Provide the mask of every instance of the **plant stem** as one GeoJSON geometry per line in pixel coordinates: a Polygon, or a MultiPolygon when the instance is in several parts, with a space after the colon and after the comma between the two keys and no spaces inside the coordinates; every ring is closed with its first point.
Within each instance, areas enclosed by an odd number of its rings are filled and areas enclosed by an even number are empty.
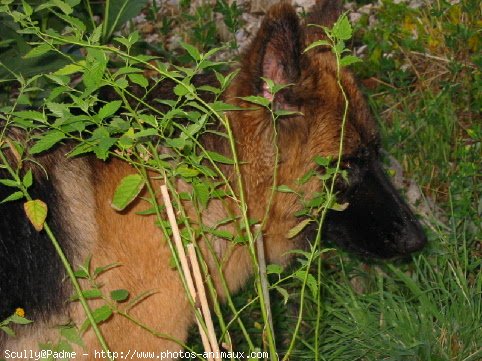
{"type": "Polygon", "coordinates": [[[71,266],[55,236],[46,222],[44,228],[56,250],[72,283],[79,298],[79,302],[80,302],[88,319],[91,324],[93,330],[103,350],[107,353],[109,360],[113,361],[114,359],[109,351],[107,344],[92,314],[90,307],[87,302],[83,295],[82,290],[78,281],[71,266]]]}

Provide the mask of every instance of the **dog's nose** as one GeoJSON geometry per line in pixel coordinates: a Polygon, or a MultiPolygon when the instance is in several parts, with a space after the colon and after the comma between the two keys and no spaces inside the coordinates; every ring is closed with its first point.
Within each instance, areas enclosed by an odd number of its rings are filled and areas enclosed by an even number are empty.
{"type": "Polygon", "coordinates": [[[399,243],[400,247],[399,251],[403,254],[407,254],[419,251],[425,246],[427,242],[427,238],[420,224],[417,220],[413,220],[413,221],[406,225],[404,235],[402,235],[402,238],[399,243]]]}

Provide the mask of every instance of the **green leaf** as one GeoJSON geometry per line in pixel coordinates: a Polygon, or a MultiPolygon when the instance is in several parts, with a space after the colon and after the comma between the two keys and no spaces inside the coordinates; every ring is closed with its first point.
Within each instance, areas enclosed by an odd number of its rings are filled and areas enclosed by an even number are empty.
{"type": "Polygon", "coordinates": [[[93,150],[97,158],[105,161],[107,158],[109,154],[109,149],[117,142],[116,138],[105,137],[105,138],[100,139],[99,143],[95,146],[94,146],[93,150]]]}
{"type": "Polygon", "coordinates": [[[13,315],[9,317],[9,319],[12,323],[26,325],[24,324],[28,324],[34,322],[24,317],[20,317],[20,316],[14,313],[13,315]]]}
{"type": "Polygon", "coordinates": [[[323,46],[330,46],[330,43],[326,40],[317,40],[319,41],[315,41],[308,46],[304,51],[305,52],[306,52],[316,47],[323,46]]]}
{"type": "Polygon", "coordinates": [[[25,1],[22,1],[22,6],[24,10],[24,13],[29,16],[31,16],[33,14],[33,10],[31,6],[25,1]]]}
{"type": "Polygon", "coordinates": [[[27,217],[35,228],[38,233],[43,229],[44,224],[47,214],[48,210],[47,206],[42,200],[36,199],[37,200],[28,201],[24,203],[24,209],[27,217]]]}
{"type": "Polygon", "coordinates": [[[276,286],[275,289],[280,293],[283,298],[283,302],[285,306],[286,305],[289,299],[289,295],[286,289],[282,288],[278,286],[276,286]]]}
{"type": "Polygon", "coordinates": [[[15,192],[1,201],[0,204],[3,203],[4,203],[17,200],[23,198],[24,196],[23,192],[19,191],[18,191],[16,192],[15,192]]]}
{"type": "Polygon", "coordinates": [[[287,193],[296,193],[296,192],[286,185],[281,185],[276,188],[276,189],[278,192],[287,193]]]}
{"type": "Polygon", "coordinates": [[[343,52],[348,51],[345,47],[345,42],[343,40],[339,40],[332,49],[334,53],[337,53],[341,55],[343,52]]]}
{"type": "Polygon", "coordinates": [[[226,164],[234,164],[234,161],[231,159],[223,155],[213,151],[206,151],[207,154],[209,158],[216,162],[226,164]]]}
{"type": "Polygon", "coordinates": [[[95,29],[93,30],[91,35],[89,39],[91,44],[97,44],[99,43],[103,28],[102,24],[98,25],[100,26],[95,27],[95,29]]]}
{"type": "Polygon", "coordinates": [[[145,182],[139,174],[132,174],[123,178],[117,187],[115,191],[111,207],[118,211],[123,211],[138,195],[142,190],[145,184],[145,182]]]}
{"type": "Polygon", "coordinates": [[[247,97],[242,97],[240,98],[248,102],[260,105],[264,107],[268,107],[270,103],[271,102],[267,99],[261,96],[245,96],[247,97]]]}
{"type": "Polygon", "coordinates": [[[283,268],[281,265],[275,264],[270,264],[266,266],[267,274],[278,274],[278,275],[282,273],[283,272],[283,268]]]}
{"type": "Polygon", "coordinates": [[[78,330],[74,327],[62,327],[60,332],[63,337],[71,343],[77,344],[78,345],[82,347],[84,347],[84,343],[80,335],[78,330]]]}
{"type": "Polygon", "coordinates": [[[303,283],[306,275],[306,283],[309,288],[311,292],[313,297],[316,298],[319,291],[318,290],[318,285],[313,275],[308,273],[308,275],[306,270],[300,270],[296,272],[295,271],[294,276],[297,278],[303,283]]]}
{"type": "Polygon", "coordinates": [[[125,301],[129,297],[129,293],[127,290],[123,289],[116,289],[118,290],[111,291],[110,295],[112,300],[119,302],[125,301]]]}
{"type": "Polygon", "coordinates": [[[36,111],[28,110],[24,110],[26,111],[22,111],[14,112],[13,114],[18,117],[30,120],[35,120],[41,122],[45,122],[46,118],[44,114],[40,112],[36,111]]]}
{"type": "Polygon", "coordinates": [[[261,77],[266,83],[268,87],[268,91],[273,95],[284,89],[289,87],[293,85],[292,83],[284,84],[276,83],[272,80],[268,78],[262,77],[261,77]]]}
{"type": "Polygon", "coordinates": [[[217,76],[218,82],[219,80],[222,87],[222,89],[226,89],[237,75],[239,73],[239,69],[236,70],[230,73],[224,78],[222,78],[222,82],[217,76]]]}
{"type": "Polygon", "coordinates": [[[221,91],[220,89],[209,85],[203,85],[196,88],[198,89],[198,90],[210,92],[215,94],[219,94],[221,91]]]}
{"type": "Polygon", "coordinates": [[[58,103],[53,102],[49,102],[45,104],[47,107],[54,116],[59,117],[66,117],[71,116],[71,115],[68,104],[58,103]]]}
{"type": "Polygon", "coordinates": [[[49,44],[45,43],[35,47],[29,50],[23,57],[25,59],[33,58],[38,57],[48,52],[52,49],[52,46],[49,44]]]}
{"type": "Polygon", "coordinates": [[[166,138],[166,141],[165,139],[167,146],[174,148],[181,149],[182,149],[185,147],[186,143],[186,139],[181,138],[177,138],[169,139],[171,138],[166,138]]]}
{"type": "MultiPolygon", "coordinates": [[[[159,292],[155,290],[147,290],[136,296],[130,299],[126,307],[125,308],[125,312],[126,312],[133,307],[144,300],[153,295],[159,292]]],[[[174,259],[171,256],[170,261],[174,259]]],[[[171,268],[175,268],[175,266],[171,268]]]]}
{"type": "Polygon", "coordinates": [[[197,62],[197,61],[201,60],[201,56],[199,50],[195,47],[192,45],[182,42],[180,42],[181,47],[183,47],[189,54],[191,58],[197,62]]]}
{"type": "Polygon", "coordinates": [[[71,25],[71,27],[81,33],[83,33],[86,31],[86,27],[84,23],[82,21],[75,17],[60,14],[56,15],[67,23],[71,25]]]}
{"type": "MultiPolygon", "coordinates": [[[[55,348],[56,351],[59,352],[65,351],[66,352],[72,352],[73,350],[72,346],[68,341],[64,339],[60,339],[57,344],[55,348]]],[[[69,359],[65,358],[58,358],[58,360],[62,361],[66,361],[69,359]]],[[[48,360],[50,361],[50,357],[48,360]]]]}
{"type": "Polygon", "coordinates": [[[189,167],[185,165],[182,165],[177,168],[176,169],[176,175],[178,175],[184,178],[191,178],[196,176],[200,173],[199,172],[197,169],[189,168],[189,167]]]}
{"type": "Polygon", "coordinates": [[[287,236],[289,239],[293,238],[301,232],[305,227],[309,225],[312,221],[311,219],[305,219],[299,223],[294,227],[290,229],[287,235],[287,236]]]}
{"type": "Polygon", "coordinates": [[[268,88],[269,92],[273,94],[273,89],[275,85],[274,81],[271,79],[263,77],[261,77],[261,78],[266,84],[268,88]]]}
{"type": "Polygon", "coordinates": [[[142,71],[141,69],[133,67],[121,67],[123,68],[119,68],[114,74],[114,78],[116,78],[124,74],[141,73],[142,71]]]}
{"type": "Polygon", "coordinates": [[[107,320],[112,314],[112,310],[111,309],[108,305],[103,305],[105,306],[102,306],[93,311],[92,314],[96,323],[98,324],[102,322],[107,320]]]}
{"type": "Polygon", "coordinates": [[[141,74],[127,74],[128,78],[134,83],[146,89],[149,84],[148,80],[141,74]]]}
{"type": "Polygon", "coordinates": [[[101,266],[96,268],[94,271],[94,278],[98,277],[98,276],[107,271],[114,268],[121,266],[121,263],[112,263],[105,266],[101,266]]]}
{"type": "Polygon", "coordinates": [[[35,144],[30,150],[30,154],[36,154],[40,153],[49,149],[62,140],[66,137],[64,133],[60,131],[54,130],[44,134],[35,144]]]}
{"type": "MultiPolygon", "coordinates": [[[[112,313],[113,313],[111,309],[107,304],[96,309],[92,312],[92,315],[96,324],[99,324],[105,321],[111,317],[112,313]]],[[[86,319],[82,325],[80,329],[81,333],[85,332],[90,326],[91,325],[89,319],[86,319]]]]}
{"type": "Polygon", "coordinates": [[[73,11],[72,7],[66,3],[60,0],[51,0],[50,2],[54,4],[57,7],[66,15],[68,15],[72,13],[73,11]]]}
{"type": "Polygon", "coordinates": [[[200,204],[203,208],[206,208],[208,203],[210,194],[209,190],[209,186],[205,183],[200,182],[198,183],[193,184],[194,193],[200,204]]]}
{"type": "Polygon", "coordinates": [[[334,202],[329,208],[336,211],[343,211],[348,208],[349,204],[348,202],[347,202],[340,204],[336,202],[334,202]]]}
{"type": "Polygon", "coordinates": [[[85,63],[86,62],[82,61],[81,62],[68,64],[60,69],[54,72],[53,74],[56,75],[70,75],[79,72],[83,72],[85,68],[85,63]]]}
{"type": "Polygon", "coordinates": [[[80,143],[71,151],[68,154],[69,157],[73,157],[90,152],[92,151],[93,147],[93,145],[88,143],[80,143]]]}
{"type": "MultiPolygon", "coordinates": [[[[1,330],[7,334],[8,335],[12,337],[15,337],[15,333],[10,327],[6,326],[1,326],[0,329],[1,330]]],[[[4,361],[3,358],[2,361],[4,361]]]]}
{"type": "Polygon", "coordinates": [[[232,240],[233,238],[233,234],[230,232],[226,230],[212,228],[210,227],[203,227],[204,231],[205,231],[217,237],[225,239],[232,240]]]}
{"type": "Polygon", "coordinates": [[[206,116],[204,115],[203,114],[203,118],[195,123],[191,124],[184,130],[183,129],[183,133],[189,137],[191,137],[197,134],[203,127],[205,123],[206,116]]]}
{"type": "Polygon", "coordinates": [[[323,157],[318,155],[316,156],[315,156],[314,160],[316,164],[325,168],[329,166],[332,161],[332,157],[323,157]]]}
{"type": "Polygon", "coordinates": [[[186,84],[182,83],[175,86],[173,92],[178,96],[183,96],[193,92],[192,86],[190,84],[186,84]]]}
{"type": "Polygon", "coordinates": [[[13,187],[17,188],[19,187],[19,183],[18,185],[17,181],[10,179],[0,179],[0,184],[2,184],[9,187],[13,187]]]}
{"type": "Polygon", "coordinates": [[[230,104],[220,101],[216,101],[210,104],[210,105],[213,110],[217,112],[229,111],[236,110],[244,110],[244,108],[234,105],[230,104]]]}
{"type": "Polygon", "coordinates": [[[123,37],[115,37],[114,40],[120,43],[125,46],[125,47],[129,49],[131,45],[128,39],[127,39],[123,37]]]}
{"type": "Polygon", "coordinates": [[[340,66],[344,67],[350,65],[354,63],[357,63],[362,61],[361,59],[353,55],[347,55],[340,60],[340,66]]]}
{"type": "Polygon", "coordinates": [[[80,269],[76,271],[75,270],[74,274],[76,278],[85,279],[89,278],[89,276],[85,269],[80,269]]]}
{"type": "Polygon", "coordinates": [[[155,116],[147,114],[140,114],[139,116],[138,114],[138,119],[141,124],[146,123],[151,126],[155,128],[159,127],[158,126],[158,122],[155,116]]]}
{"type": "Polygon", "coordinates": [[[100,109],[98,113],[98,117],[102,120],[114,114],[115,114],[122,104],[122,100],[115,100],[117,101],[113,101],[106,104],[100,109]]]}
{"type": "Polygon", "coordinates": [[[352,34],[352,28],[350,23],[346,15],[347,14],[343,14],[337,21],[334,25],[332,31],[334,36],[338,39],[343,40],[347,40],[351,38],[352,34]]]}
{"type": "Polygon", "coordinates": [[[134,31],[130,33],[128,37],[128,40],[131,45],[137,43],[139,39],[139,33],[138,31],[134,31]]]}
{"type": "Polygon", "coordinates": [[[32,185],[33,181],[32,172],[30,168],[25,175],[22,181],[22,185],[23,184],[25,188],[29,188],[32,185]]]}
{"type": "Polygon", "coordinates": [[[274,115],[277,117],[283,116],[300,115],[303,113],[296,111],[292,111],[283,109],[279,109],[279,110],[274,111],[274,115]]]}
{"type": "Polygon", "coordinates": [[[149,128],[140,131],[134,134],[135,138],[138,139],[144,137],[150,137],[158,135],[158,130],[153,128],[149,128]]]}
{"type": "Polygon", "coordinates": [[[103,81],[104,73],[106,69],[107,63],[107,58],[106,54],[98,49],[88,48],[88,54],[86,60],[86,65],[82,79],[86,87],[89,92],[93,91],[100,87],[103,81]]]}
{"type": "Polygon", "coordinates": [[[124,89],[128,87],[129,86],[129,82],[123,77],[118,79],[115,82],[116,86],[122,89],[124,89]]]}
{"type": "MultiPolygon", "coordinates": [[[[82,295],[87,299],[94,299],[101,298],[102,294],[100,290],[98,289],[88,289],[86,290],[82,290],[82,295]]],[[[73,294],[70,299],[73,301],[80,299],[77,293],[73,294]]],[[[84,277],[80,277],[76,276],[79,278],[83,278],[84,277]]]]}

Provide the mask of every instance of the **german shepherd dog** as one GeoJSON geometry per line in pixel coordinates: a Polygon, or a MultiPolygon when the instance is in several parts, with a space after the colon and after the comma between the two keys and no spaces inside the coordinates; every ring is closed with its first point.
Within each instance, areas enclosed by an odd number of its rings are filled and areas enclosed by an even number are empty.
{"type": "MultiPolygon", "coordinates": [[[[277,132],[279,155],[277,184],[286,185],[309,198],[321,187],[316,181],[300,184],[299,179],[310,171],[321,171],[313,161],[315,156],[338,158],[342,121],[345,102],[338,85],[335,56],[326,46],[303,51],[312,42],[325,36],[320,28],[303,26],[291,4],[283,2],[270,8],[258,32],[241,61],[239,73],[223,96],[225,101],[247,110],[227,113],[235,140],[250,219],[263,219],[272,189],[275,158],[274,132],[277,132]],[[293,84],[275,95],[273,102],[275,108],[297,110],[296,114],[280,118],[275,127],[270,112],[261,107],[255,107],[241,98],[249,95],[270,96],[261,77],[270,79],[279,84],[293,84]]],[[[48,220],[71,263],[77,266],[91,254],[93,267],[119,262],[122,266],[110,270],[102,276],[103,290],[128,289],[134,296],[146,290],[159,291],[130,310],[132,315],[158,332],[184,342],[195,319],[178,274],[170,265],[170,251],[152,217],[136,215],[145,208],[138,199],[124,212],[115,212],[110,204],[116,186],[122,178],[135,172],[128,164],[115,159],[103,162],[87,157],[68,159],[63,156],[66,148],[61,148],[37,159],[49,173],[49,178],[39,176],[32,194],[50,204],[48,220]]],[[[385,258],[407,255],[422,248],[426,242],[422,228],[409,208],[390,182],[380,164],[380,142],[377,127],[350,71],[341,69],[341,82],[349,101],[349,109],[344,132],[344,143],[341,166],[349,176],[337,182],[337,200],[349,206],[342,212],[328,212],[322,237],[366,256],[385,258]]],[[[35,231],[25,217],[21,201],[0,204],[0,320],[21,306],[35,323],[17,328],[17,338],[0,338],[0,350],[35,350],[39,342],[55,341],[59,331],[54,326],[72,321],[79,325],[85,318],[78,302],[64,302],[73,292],[61,263],[51,243],[44,233],[35,231]]],[[[262,230],[267,262],[285,265],[289,262],[288,250],[305,247],[309,236],[304,231],[290,239],[286,234],[300,221],[295,215],[302,207],[299,197],[292,193],[275,192],[266,222],[262,230]]],[[[143,351],[180,350],[180,346],[171,339],[154,336],[119,315],[114,315],[100,326],[111,350],[120,352],[137,349],[143,351]]],[[[253,272],[247,246],[212,237],[210,241],[223,263],[223,269],[229,289],[234,292],[244,285],[253,272]]],[[[305,23],[331,26],[341,12],[338,2],[320,1],[311,9],[305,23]]],[[[226,202],[211,200],[202,215],[204,223],[213,225],[227,217],[226,202]]],[[[228,141],[214,134],[203,138],[204,147],[230,156],[228,141]]],[[[93,359],[93,350],[101,350],[90,328],[84,335],[85,349],[93,359]]],[[[211,255],[206,250],[206,239],[199,242],[217,287],[221,290],[211,255]]],[[[226,178],[234,180],[232,167],[225,165],[226,178]]],[[[12,191],[0,185],[0,198],[4,198],[12,191]]],[[[185,190],[187,185],[179,181],[178,190],[185,190]]]]}

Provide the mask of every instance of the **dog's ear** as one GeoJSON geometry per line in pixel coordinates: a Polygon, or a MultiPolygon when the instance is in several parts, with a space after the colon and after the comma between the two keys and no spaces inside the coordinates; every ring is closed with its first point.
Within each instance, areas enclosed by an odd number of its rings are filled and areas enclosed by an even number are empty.
{"type": "Polygon", "coordinates": [[[308,10],[308,15],[306,19],[306,24],[315,24],[331,28],[342,13],[342,2],[339,0],[317,0],[315,4],[308,10]]]}
{"type": "MultiPolygon", "coordinates": [[[[245,87],[241,96],[253,95],[253,94],[260,95],[270,98],[266,84],[261,78],[267,78],[272,80],[278,84],[289,84],[298,82],[300,74],[300,64],[302,53],[302,31],[297,14],[291,5],[285,2],[282,2],[271,7],[265,17],[255,38],[247,50],[242,61],[242,69],[240,75],[245,83],[250,85],[250,87],[245,87]]],[[[279,101],[286,101],[285,97],[280,97],[279,101]]]]}
{"type": "Polygon", "coordinates": [[[316,25],[331,28],[340,16],[342,13],[343,7],[342,1],[338,0],[317,0],[315,4],[308,10],[308,15],[305,20],[307,27],[305,43],[305,46],[309,46],[314,41],[326,38],[324,30],[317,26],[309,26],[312,25],[316,25]]]}

